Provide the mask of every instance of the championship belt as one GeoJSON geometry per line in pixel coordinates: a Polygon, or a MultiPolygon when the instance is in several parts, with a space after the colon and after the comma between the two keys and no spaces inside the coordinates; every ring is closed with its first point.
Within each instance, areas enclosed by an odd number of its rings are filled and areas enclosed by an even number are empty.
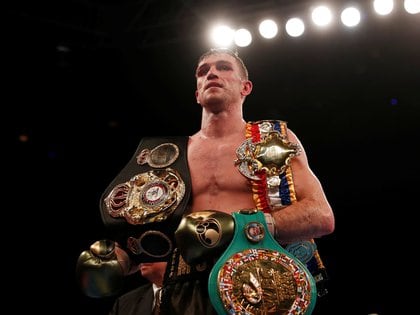
{"type": "MultiPolygon", "coordinates": [[[[250,182],[252,186],[253,196],[256,208],[265,213],[270,213],[273,211],[278,211],[296,201],[297,197],[294,187],[293,176],[292,170],[290,166],[292,158],[299,155],[301,151],[300,145],[289,142],[287,134],[287,122],[278,120],[260,120],[262,121],[248,122],[246,128],[246,140],[241,144],[237,150],[237,157],[236,164],[240,173],[246,177],[250,182]]],[[[327,272],[319,253],[314,239],[289,244],[284,248],[302,262],[303,262],[316,280],[318,296],[325,296],[328,292],[326,285],[328,278],[327,272]]]]}
{"type": "Polygon", "coordinates": [[[180,221],[187,206],[191,190],[190,176],[187,161],[187,149],[188,137],[165,137],[161,138],[149,137],[143,137],[135,153],[126,165],[104,191],[101,197],[100,207],[102,219],[105,225],[113,234],[113,240],[117,241],[123,249],[125,249],[135,263],[146,261],[157,261],[170,259],[174,245],[174,232],[180,221]]]}
{"type": "Polygon", "coordinates": [[[300,260],[281,247],[268,231],[263,212],[255,210],[242,210],[232,214],[235,222],[235,230],[233,238],[229,246],[216,263],[210,273],[208,287],[209,294],[212,304],[219,315],[234,314],[263,315],[271,314],[292,315],[311,315],[316,302],[317,292],[315,281],[308,269],[300,260]]]}

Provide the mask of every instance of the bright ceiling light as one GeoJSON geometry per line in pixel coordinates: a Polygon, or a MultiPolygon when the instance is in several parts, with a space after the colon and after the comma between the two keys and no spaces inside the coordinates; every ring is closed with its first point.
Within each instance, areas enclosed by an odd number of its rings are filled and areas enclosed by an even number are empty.
{"type": "Polygon", "coordinates": [[[375,12],[379,14],[380,15],[387,15],[392,12],[394,5],[394,4],[393,0],[375,0],[373,4],[375,12]]]}
{"type": "Polygon", "coordinates": [[[242,28],[243,29],[238,29],[235,33],[234,40],[236,45],[240,47],[245,47],[249,45],[252,41],[252,36],[250,32],[246,29],[242,28]]]}
{"type": "Polygon", "coordinates": [[[285,27],[288,34],[293,37],[297,37],[301,36],[304,32],[305,28],[304,24],[302,20],[298,18],[292,18],[288,20],[285,27]]]}
{"type": "Polygon", "coordinates": [[[324,6],[319,6],[312,11],[312,19],[314,23],[315,24],[319,26],[325,26],[329,24],[332,20],[332,15],[331,11],[328,7],[324,6]]]}
{"type": "Polygon", "coordinates": [[[277,23],[272,20],[268,19],[263,21],[259,24],[259,31],[262,37],[269,39],[270,39],[276,36],[278,32],[278,28],[277,23]]]}
{"type": "Polygon", "coordinates": [[[220,25],[213,28],[211,32],[211,39],[214,44],[218,47],[230,47],[232,44],[234,37],[234,30],[233,30],[229,27],[224,25],[220,25]]]}
{"type": "Polygon", "coordinates": [[[420,13],[420,0],[405,0],[404,3],[404,7],[407,12],[411,14],[415,14],[420,13]]]}
{"type": "Polygon", "coordinates": [[[353,27],[359,24],[361,18],[359,10],[353,7],[349,7],[345,9],[344,9],[341,14],[341,20],[343,24],[349,27],[353,27]]]}

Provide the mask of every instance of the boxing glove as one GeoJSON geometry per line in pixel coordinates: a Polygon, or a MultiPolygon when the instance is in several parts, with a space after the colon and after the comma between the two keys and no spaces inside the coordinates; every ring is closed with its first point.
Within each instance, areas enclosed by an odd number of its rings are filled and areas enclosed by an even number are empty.
{"type": "Polygon", "coordinates": [[[191,213],[183,217],[175,233],[176,242],[183,259],[189,264],[196,264],[219,256],[226,248],[232,239],[234,231],[234,221],[231,215],[223,212],[212,210],[206,210],[191,213]]]}
{"type": "Polygon", "coordinates": [[[124,276],[130,272],[130,260],[126,252],[119,247],[114,241],[108,240],[99,240],[92,244],[89,249],[82,252],[77,260],[76,271],[77,280],[84,294],[90,297],[96,298],[112,296],[117,294],[122,289],[124,282],[124,276]]]}

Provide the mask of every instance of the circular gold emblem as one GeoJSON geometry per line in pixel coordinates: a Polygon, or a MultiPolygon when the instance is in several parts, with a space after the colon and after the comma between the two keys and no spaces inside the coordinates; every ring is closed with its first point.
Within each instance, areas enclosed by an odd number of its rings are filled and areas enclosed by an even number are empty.
{"type": "Polygon", "coordinates": [[[253,314],[257,315],[270,314],[279,314],[283,315],[296,314],[305,314],[311,302],[311,290],[310,281],[307,274],[292,258],[278,251],[267,249],[247,249],[231,256],[220,269],[218,275],[218,289],[223,304],[228,314],[253,314]]]}
{"type": "Polygon", "coordinates": [[[175,210],[183,198],[185,193],[185,185],[178,172],[173,169],[168,168],[163,170],[154,170],[136,175],[126,182],[116,186],[105,199],[105,203],[109,213],[113,217],[123,217],[131,224],[140,224],[163,221],[175,210]]]}

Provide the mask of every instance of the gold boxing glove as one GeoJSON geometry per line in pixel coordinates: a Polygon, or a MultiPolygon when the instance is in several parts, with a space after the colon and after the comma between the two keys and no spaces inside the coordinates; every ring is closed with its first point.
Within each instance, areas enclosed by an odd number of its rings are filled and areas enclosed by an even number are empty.
{"type": "Polygon", "coordinates": [[[189,264],[195,264],[210,259],[216,258],[226,249],[233,237],[234,229],[234,221],[232,216],[223,212],[212,210],[194,212],[183,217],[175,233],[176,242],[183,259],[189,264]]]}
{"type": "Polygon", "coordinates": [[[129,272],[130,260],[126,252],[119,248],[114,241],[108,240],[101,240],[95,242],[90,246],[90,250],[83,251],[80,255],[77,261],[76,272],[77,279],[84,294],[90,297],[96,298],[112,296],[118,293],[123,287],[124,276],[129,272]]]}

